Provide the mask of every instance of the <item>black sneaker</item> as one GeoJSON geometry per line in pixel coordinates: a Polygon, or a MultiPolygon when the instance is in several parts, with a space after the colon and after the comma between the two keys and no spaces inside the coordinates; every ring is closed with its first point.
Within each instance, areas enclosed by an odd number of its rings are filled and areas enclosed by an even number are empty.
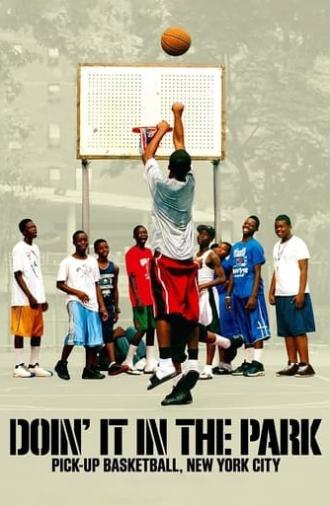
{"type": "Polygon", "coordinates": [[[315,375],[315,371],[314,370],[310,364],[298,364],[298,369],[295,375],[297,377],[309,377],[315,375]]]}
{"type": "Polygon", "coordinates": [[[276,372],[276,375],[279,376],[293,376],[297,373],[299,366],[298,364],[288,362],[288,366],[276,372]]]}
{"type": "Polygon", "coordinates": [[[224,357],[223,355],[224,362],[229,363],[233,361],[237,354],[237,349],[243,345],[244,344],[244,340],[243,336],[239,335],[238,336],[234,336],[230,339],[231,343],[231,346],[227,349],[224,350],[224,357]]]}
{"type": "Polygon", "coordinates": [[[181,390],[186,393],[192,389],[196,384],[200,376],[198,371],[196,370],[190,369],[192,370],[189,370],[181,377],[176,386],[179,390],[181,390]]]}
{"type": "Polygon", "coordinates": [[[192,403],[191,389],[195,386],[199,378],[199,372],[196,370],[190,370],[184,374],[178,382],[173,389],[171,393],[166,396],[160,404],[164,406],[169,405],[181,405],[188,404],[192,403]]]}
{"type": "Polygon", "coordinates": [[[105,375],[101,373],[95,368],[87,368],[85,367],[82,374],[82,379],[87,379],[94,380],[104,379],[105,377],[105,375]]]}
{"type": "Polygon", "coordinates": [[[193,399],[190,391],[185,392],[181,390],[179,390],[177,386],[173,388],[172,392],[165,397],[162,401],[161,404],[162,406],[177,405],[183,405],[192,403],[193,399]]]}
{"type": "Polygon", "coordinates": [[[238,367],[232,371],[232,375],[235,376],[240,376],[244,375],[245,369],[246,371],[249,366],[250,368],[251,363],[249,363],[244,360],[244,362],[238,367]]]}
{"type": "Polygon", "coordinates": [[[244,376],[249,377],[265,376],[264,368],[263,364],[255,360],[253,360],[244,371],[243,374],[244,376]]]}
{"type": "Polygon", "coordinates": [[[218,375],[230,375],[232,374],[232,370],[230,369],[218,366],[217,366],[212,369],[213,374],[218,375]]]}
{"type": "Polygon", "coordinates": [[[70,375],[68,371],[67,365],[67,361],[65,361],[59,360],[55,366],[55,368],[54,369],[58,376],[60,378],[64,380],[70,380],[70,375]]]}

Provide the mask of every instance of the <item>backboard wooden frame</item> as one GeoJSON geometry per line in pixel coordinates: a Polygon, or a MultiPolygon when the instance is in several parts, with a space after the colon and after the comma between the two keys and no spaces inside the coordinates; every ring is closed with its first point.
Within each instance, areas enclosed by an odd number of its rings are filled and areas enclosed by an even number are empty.
{"type": "MultiPolygon", "coordinates": [[[[214,100],[217,105],[215,109],[209,107],[209,114],[213,114],[211,120],[215,126],[214,130],[216,148],[207,153],[199,154],[195,152],[198,148],[189,149],[189,143],[186,139],[187,149],[191,155],[192,159],[208,160],[225,159],[226,153],[226,118],[225,95],[225,68],[222,64],[217,66],[201,65],[170,65],[152,64],[134,65],[124,64],[120,65],[114,64],[84,64],[78,65],[77,76],[77,159],[140,159],[141,155],[138,150],[139,138],[138,134],[133,134],[136,139],[136,148],[128,148],[135,153],[128,154],[107,152],[104,148],[101,154],[96,153],[97,149],[86,149],[86,142],[94,133],[98,134],[98,129],[90,130],[91,126],[84,127],[83,122],[88,123],[87,117],[91,106],[85,105],[86,101],[93,101],[93,97],[86,84],[87,77],[96,79],[94,72],[108,72],[118,72],[130,76],[130,70],[137,75],[141,74],[143,82],[148,83],[147,78],[151,76],[150,70],[157,80],[159,74],[166,77],[168,69],[169,79],[179,79],[176,74],[184,81],[184,72],[188,73],[188,78],[193,77],[189,85],[192,89],[192,95],[196,95],[196,103],[201,102],[206,95],[205,89],[202,99],[198,100],[198,93],[202,93],[194,83],[194,77],[200,73],[202,78],[206,79],[210,76],[215,78],[214,95],[219,84],[219,95],[212,98],[210,93],[210,100],[214,100]],[[86,134],[86,129],[92,131],[86,134]],[[215,127],[218,122],[220,128],[215,127]],[[173,69],[178,71],[173,74],[173,69]]],[[[166,159],[173,149],[159,146],[157,159],[166,159]]],[[[187,136],[189,140],[189,126],[185,121],[187,114],[187,108],[184,113],[185,134],[188,130],[187,136]]],[[[153,99],[158,101],[159,90],[152,89],[153,99]]],[[[207,125],[202,129],[201,136],[207,137],[207,125]]],[[[153,126],[151,125],[139,125],[131,124],[130,128],[138,126],[153,126]]],[[[123,114],[130,115],[129,111],[123,109],[123,114]]],[[[153,124],[162,119],[168,119],[159,117],[153,124]]],[[[118,148],[111,146],[109,150],[118,148]]],[[[171,124],[171,115],[168,120],[171,124]]],[[[97,102],[97,108],[101,104],[97,102]]],[[[160,101],[157,106],[161,107],[160,101]]],[[[129,128],[128,123],[125,128],[129,128]]]]}

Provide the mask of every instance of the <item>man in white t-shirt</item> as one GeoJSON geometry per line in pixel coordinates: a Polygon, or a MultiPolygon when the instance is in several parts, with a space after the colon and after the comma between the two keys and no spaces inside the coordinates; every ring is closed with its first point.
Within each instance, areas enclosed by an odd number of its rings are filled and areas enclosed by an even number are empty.
{"type": "Polygon", "coordinates": [[[276,306],[276,312],[278,335],[285,338],[286,347],[288,358],[288,366],[277,372],[277,376],[289,376],[306,377],[316,374],[309,362],[308,343],[307,332],[315,332],[315,326],[313,312],[308,283],[308,261],[310,257],[308,249],[304,241],[292,234],[291,219],[286,215],[279,215],[275,220],[275,233],[281,239],[275,245],[273,250],[274,270],[269,293],[269,303],[276,306]]]}
{"type": "Polygon", "coordinates": [[[18,378],[43,377],[48,377],[53,376],[51,372],[39,366],[39,361],[41,338],[43,334],[43,311],[48,310],[40,264],[40,254],[38,246],[32,243],[37,236],[37,227],[31,219],[25,218],[19,224],[19,230],[23,235],[23,239],[14,246],[12,254],[13,262],[12,296],[11,301],[11,330],[14,337],[14,345],[16,357],[16,363],[13,375],[18,378]],[[24,364],[24,359],[23,352],[24,344],[23,337],[30,337],[31,350],[30,363],[27,369],[24,364]]]}
{"type": "Polygon", "coordinates": [[[86,362],[82,375],[82,379],[103,379],[105,376],[99,372],[96,366],[98,348],[103,345],[102,328],[100,315],[103,321],[107,320],[108,316],[98,282],[100,277],[99,268],[96,258],[88,255],[88,237],[84,231],[78,230],[73,235],[73,243],[75,247],[75,253],[65,258],[60,264],[57,279],[57,288],[67,294],[66,304],[69,316],[69,330],[64,342],[61,358],[55,366],[55,371],[62,380],[69,380],[70,376],[67,367],[67,360],[74,346],[85,346],[86,362]]]}
{"type": "Polygon", "coordinates": [[[185,404],[192,402],[190,391],[199,379],[198,364],[198,333],[197,324],[199,316],[199,301],[197,285],[197,266],[193,259],[194,247],[194,232],[192,220],[192,210],[195,182],[191,167],[191,159],[185,148],[182,115],[184,108],[182,103],[174,103],[172,107],[174,118],[173,141],[175,150],[169,158],[168,176],[164,174],[154,157],[161,141],[170,128],[166,121],[161,121],[157,126],[156,132],[143,152],[144,174],[153,201],[152,214],[151,245],[154,250],[154,255],[150,267],[159,351],[159,366],[149,382],[148,389],[153,388],[178,374],[173,362],[173,352],[171,346],[174,328],[176,336],[175,340],[181,339],[188,347],[188,371],[177,383],[172,392],[162,401],[162,405],[185,404]]]}

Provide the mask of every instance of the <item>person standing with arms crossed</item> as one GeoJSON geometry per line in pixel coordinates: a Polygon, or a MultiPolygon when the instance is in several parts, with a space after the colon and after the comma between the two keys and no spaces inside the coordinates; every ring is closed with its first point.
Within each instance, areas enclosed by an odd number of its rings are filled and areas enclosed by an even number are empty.
{"type": "Polygon", "coordinates": [[[275,219],[275,233],[280,239],[274,246],[273,251],[274,269],[269,294],[269,303],[276,306],[276,314],[278,335],[284,337],[288,359],[288,366],[277,372],[277,376],[288,376],[307,377],[312,376],[316,373],[309,362],[308,341],[307,332],[315,332],[315,326],[313,312],[308,283],[308,261],[310,257],[308,249],[303,240],[292,234],[292,227],[290,218],[286,215],[282,214],[275,219]]]}
{"type": "MultiPolygon", "coordinates": [[[[159,366],[150,379],[148,390],[153,388],[177,375],[172,359],[171,340],[174,327],[182,330],[181,338],[188,344],[188,370],[176,384],[171,393],[162,401],[162,405],[185,404],[192,402],[190,391],[199,379],[198,364],[198,336],[199,300],[197,282],[197,273],[198,265],[193,261],[194,249],[194,232],[192,220],[192,210],[195,182],[191,167],[191,159],[185,148],[182,115],[184,108],[182,103],[174,103],[172,109],[174,116],[173,142],[175,149],[169,159],[169,175],[165,176],[154,158],[154,156],[163,137],[171,129],[167,121],[161,121],[157,126],[157,131],[145,149],[142,157],[144,164],[144,174],[153,200],[151,244],[154,250],[154,256],[151,262],[151,276],[154,300],[157,333],[160,357],[159,366]],[[177,324],[182,321],[182,326],[177,324]]],[[[175,339],[179,338],[177,332],[175,339]]]]}

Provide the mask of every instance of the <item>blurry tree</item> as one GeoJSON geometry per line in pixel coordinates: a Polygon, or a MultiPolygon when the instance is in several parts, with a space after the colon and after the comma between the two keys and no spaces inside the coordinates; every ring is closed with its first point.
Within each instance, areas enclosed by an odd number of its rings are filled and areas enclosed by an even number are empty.
{"type": "MultiPolygon", "coordinates": [[[[2,81],[7,103],[13,104],[22,84],[12,78],[14,70],[38,56],[21,50],[5,40],[5,34],[24,30],[32,34],[39,45],[57,48],[74,64],[85,61],[104,62],[148,62],[165,58],[161,51],[154,51],[162,30],[172,24],[182,24],[193,34],[193,46],[184,58],[187,63],[212,63],[223,62],[227,63],[228,115],[228,157],[237,168],[241,190],[238,194],[248,208],[271,218],[280,208],[299,216],[299,207],[307,214],[323,208],[326,203],[319,195],[319,190],[329,183],[329,174],[326,169],[329,158],[328,142],[330,57],[328,47],[329,6],[325,0],[317,0],[313,2],[262,0],[223,0],[220,5],[217,0],[194,0],[188,5],[170,0],[146,0],[142,3],[131,0],[100,0],[96,1],[36,0],[23,4],[21,0],[2,0],[0,8],[2,31],[0,50],[2,81]]],[[[19,115],[12,114],[20,137],[28,131],[27,125],[19,121],[19,115]]],[[[9,120],[3,128],[14,130],[9,120]]],[[[114,173],[118,173],[118,166],[114,163],[114,173]]]]}
{"type": "Polygon", "coordinates": [[[206,63],[227,63],[228,153],[228,158],[237,167],[241,185],[240,197],[250,211],[256,211],[269,220],[279,211],[291,213],[297,217],[302,213],[308,216],[328,206],[328,199],[323,189],[330,183],[330,175],[327,169],[329,161],[329,123],[330,111],[329,92],[330,57],[328,32],[330,8],[326,0],[317,0],[311,3],[292,0],[287,2],[270,0],[236,0],[210,1],[194,0],[188,8],[171,0],[166,4],[173,15],[168,21],[171,25],[179,18],[182,25],[192,32],[194,53],[189,58],[206,63]]]}

